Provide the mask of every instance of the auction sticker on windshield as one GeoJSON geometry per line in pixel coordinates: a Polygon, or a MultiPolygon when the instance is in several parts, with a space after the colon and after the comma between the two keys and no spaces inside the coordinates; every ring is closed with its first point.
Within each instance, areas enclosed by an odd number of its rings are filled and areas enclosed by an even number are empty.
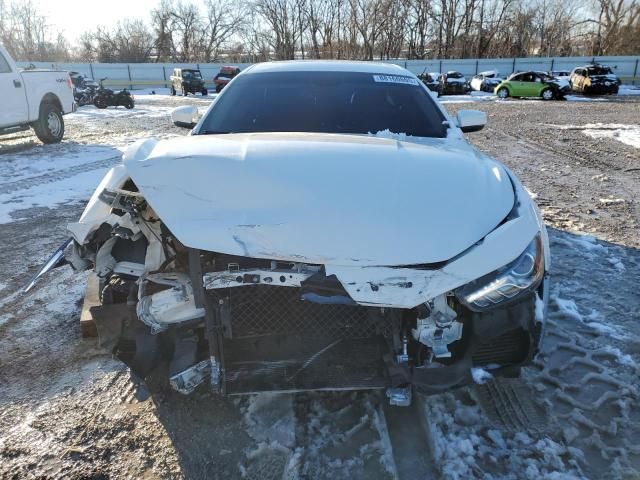
{"type": "Polygon", "coordinates": [[[374,82],[395,83],[415,85],[420,85],[417,79],[411,77],[395,75],[373,75],[374,82]]]}

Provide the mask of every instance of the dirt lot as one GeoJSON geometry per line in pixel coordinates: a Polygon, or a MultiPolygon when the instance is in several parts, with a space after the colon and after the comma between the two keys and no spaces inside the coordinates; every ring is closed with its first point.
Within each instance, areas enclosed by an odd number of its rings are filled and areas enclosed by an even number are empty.
{"type": "MultiPolygon", "coordinates": [[[[170,392],[152,396],[132,383],[127,370],[92,340],[81,338],[78,320],[86,278],[65,268],[49,273],[28,296],[16,293],[45,258],[66,239],[65,224],[76,219],[105,170],[118,161],[122,149],[138,138],[187,134],[169,123],[168,110],[181,104],[195,104],[204,109],[212,99],[159,96],[138,96],[136,109],[99,111],[89,106],[68,117],[66,141],[56,146],[41,146],[33,135],[23,134],[0,139],[0,376],[0,477],[101,479],[150,478],[393,478],[395,474],[379,393],[334,393],[217,398],[204,389],[187,398],[170,392]]],[[[487,111],[489,127],[468,137],[484,152],[506,163],[537,198],[550,231],[552,247],[552,301],[545,348],[535,366],[525,371],[525,381],[549,416],[549,427],[541,431],[502,431],[482,414],[473,391],[466,389],[428,399],[425,403],[432,449],[425,453],[439,478],[638,478],[640,470],[640,210],[640,148],[630,145],[640,132],[640,95],[606,100],[553,102],[444,97],[443,102],[452,113],[464,107],[487,111]]]]}

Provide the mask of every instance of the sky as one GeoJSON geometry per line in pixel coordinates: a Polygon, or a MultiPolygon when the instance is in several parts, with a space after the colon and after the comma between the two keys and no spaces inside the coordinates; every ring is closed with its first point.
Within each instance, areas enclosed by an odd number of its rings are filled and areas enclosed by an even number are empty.
{"type": "Polygon", "coordinates": [[[104,3],[96,2],[84,2],[76,0],[34,0],[41,13],[46,16],[54,31],[61,31],[73,45],[83,32],[94,30],[99,26],[113,27],[119,20],[130,19],[141,19],[148,23],[151,11],[159,4],[159,0],[110,0],[104,3]]]}

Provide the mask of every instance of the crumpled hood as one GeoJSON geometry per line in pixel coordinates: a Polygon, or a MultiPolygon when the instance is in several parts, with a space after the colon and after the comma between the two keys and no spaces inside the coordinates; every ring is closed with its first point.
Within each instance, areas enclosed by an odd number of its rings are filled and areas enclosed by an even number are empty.
{"type": "Polygon", "coordinates": [[[420,143],[373,136],[355,135],[265,133],[193,136],[163,141],[151,139],[139,142],[130,148],[124,156],[125,167],[144,196],[171,232],[186,246],[235,255],[333,265],[388,266],[441,262],[450,259],[473,245],[494,229],[513,207],[514,195],[509,177],[500,164],[479,155],[462,140],[421,139],[420,143]]]}

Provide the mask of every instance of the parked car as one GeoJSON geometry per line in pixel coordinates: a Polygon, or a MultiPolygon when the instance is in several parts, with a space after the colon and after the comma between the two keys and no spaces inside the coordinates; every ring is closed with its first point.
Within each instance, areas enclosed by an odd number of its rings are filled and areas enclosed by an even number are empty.
{"type": "Polygon", "coordinates": [[[240,73],[240,68],[235,66],[222,66],[218,74],[214,78],[214,83],[216,86],[216,92],[218,93],[236,76],[240,73]]]}
{"type": "Polygon", "coordinates": [[[550,76],[557,79],[569,81],[570,79],[571,72],[570,71],[560,70],[553,70],[546,73],[550,76]]]}
{"type": "Polygon", "coordinates": [[[170,78],[171,82],[170,91],[171,95],[175,95],[179,91],[183,96],[187,96],[190,92],[191,94],[200,93],[205,96],[209,93],[205,86],[205,82],[199,69],[175,68],[170,78]]]}
{"type": "Polygon", "coordinates": [[[504,80],[499,75],[498,71],[487,71],[485,72],[481,72],[474,76],[470,82],[471,89],[476,91],[493,92],[496,86],[504,80]]]}
{"type": "Polygon", "coordinates": [[[513,74],[503,81],[495,88],[495,92],[498,97],[503,99],[509,97],[540,97],[544,100],[563,99],[567,93],[570,93],[570,87],[568,82],[551,77],[544,72],[530,71],[526,72],[518,72],[513,74]]]}
{"type": "Polygon", "coordinates": [[[441,86],[440,95],[455,95],[468,93],[470,89],[466,79],[462,73],[455,71],[450,71],[440,75],[439,80],[441,86]]]}
{"type": "Polygon", "coordinates": [[[621,83],[619,77],[614,74],[610,67],[602,65],[594,64],[575,68],[571,74],[570,81],[571,87],[573,91],[585,94],[617,94],[621,83]]]}
{"type": "Polygon", "coordinates": [[[64,135],[65,128],[63,115],[75,111],[76,107],[74,100],[72,83],[67,72],[39,69],[19,70],[7,51],[0,44],[0,90],[3,98],[0,110],[0,135],[23,131],[32,127],[37,136],[42,142],[47,144],[60,142],[64,135]]]}
{"type": "Polygon", "coordinates": [[[429,72],[424,72],[420,74],[419,73],[418,77],[425,85],[430,90],[436,92],[440,97],[442,86],[439,80],[440,74],[439,72],[435,72],[427,73],[429,72]]]}
{"type": "MultiPolygon", "coordinates": [[[[78,270],[94,269],[103,304],[90,308],[103,346],[127,363],[138,378],[145,379],[164,371],[172,388],[186,394],[205,381],[221,394],[309,390],[386,388],[392,404],[408,405],[413,387],[427,395],[472,383],[471,368],[489,369],[494,376],[515,375],[536,356],[543,332],[549,289],[549,247],[544,223],[530,195],[510,169],[474,148],[463,135],[483,128],[487,118],[483,112],[462,109],[452,118],[416,76],[399,66],[379,63],[303,61],[256,64],[242,72],[196,124],[188,137],[139,140],[124,153],[123,162],[108,171],[78,222],[69,226],[71,238],[48,263],[49,267],[65,257],[78,270]]],[[[175,123],[192,128],[198,114],[197,106],[184,106],[171,113],[175,123]]]]}

